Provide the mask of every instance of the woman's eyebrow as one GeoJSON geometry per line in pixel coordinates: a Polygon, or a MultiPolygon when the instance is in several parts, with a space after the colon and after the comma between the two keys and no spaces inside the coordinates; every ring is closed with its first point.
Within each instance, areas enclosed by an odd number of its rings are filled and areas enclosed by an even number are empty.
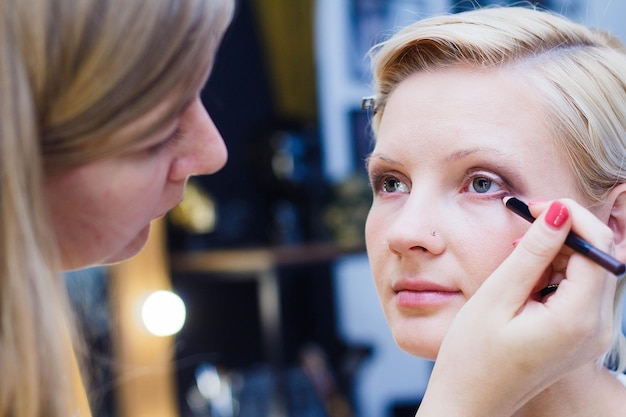
{"type": "Polygon", "coordinates": [[[404,164],[396,159],[392,158],[385,154],[381,153],[373,153],[371,154],[365,158],[365,165],[366,169],[369,169],[369,166],[373,159],[381,160],[387,163],[400,166],[404,166],[404,164]]]}
{"type": "Polygon", "coordinates": [[[476,147],[458,150],[446,156],[443,161],[445,165],[448,165],[463,159],[477,153],[485,153],[494,154],[505,159],[514,160],[514,155],[508,154],[497,148],[480,146],[481,147],[476,147]]]}
{"type": "MultiPolygon", "coordinates": [[[[446,156],[442,162],[447,165],[465,158],[477,153],[488,153],[495,154],[500,157],[513,160],[514,159],[514,155],[506,153],[499,149],[491,147],[480,146],[471,148],[457,150],[446,156]]],[[[383,153],[374,153],[365,158],[365,165],[368,169],[372,159],[378,159],[391,164],[402,166],[404,166],[403,163],[383,153]]]]}

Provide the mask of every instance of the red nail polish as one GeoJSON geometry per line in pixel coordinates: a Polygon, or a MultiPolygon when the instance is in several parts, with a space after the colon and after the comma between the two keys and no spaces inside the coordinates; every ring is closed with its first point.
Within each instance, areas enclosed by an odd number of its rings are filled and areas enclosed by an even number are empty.
{"type": "Polygon", "coordinates": [[[569,212],[566,206],[558,201],[554,201],[550,206],[546,214],[545,219],[546,223],[551,226],[555,228],[560,228],[567,220],[569,216],[569,212]]]}

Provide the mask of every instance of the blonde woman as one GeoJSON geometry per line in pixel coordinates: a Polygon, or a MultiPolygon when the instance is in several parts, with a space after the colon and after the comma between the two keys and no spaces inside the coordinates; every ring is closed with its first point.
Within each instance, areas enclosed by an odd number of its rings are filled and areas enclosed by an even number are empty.
{"type": "Polygon", "coordinates": [[[223,140],[200,102],[199,93],[209,74],[220,39],[232,16],[233,2],[229,0],[0,0],[0,280],[0,417],[64,417],[89,414],[88,410],[79,410],[72,379],[73,355],[65,337],[72,330],[60,271],[120,261],[136,254],[146,241],[151,221],[165,214],[181,200],[188,176],[213,173],[222,167],[227,157],[223,140]]]}
{"type": "Polygon", "coordinates": [[[626,416],[626,352],[620,314],[625,282],[563,244],[570,230],[624,263],[626,256],[626,51],[618,39],[544,11],[515,7],[482,9],[461,14],[428,18],[403,29],[373,49],[374,86],[373,125],[377,142],[367,164],[374,196],[366,227],[367,248],[379,297],[396,343],[412,354],[436,361],[418,416],[519,417],[626,416]],[[532,225],[509,211],[502,202],[509,196],[528,202],[535,221],[532,225]]]}

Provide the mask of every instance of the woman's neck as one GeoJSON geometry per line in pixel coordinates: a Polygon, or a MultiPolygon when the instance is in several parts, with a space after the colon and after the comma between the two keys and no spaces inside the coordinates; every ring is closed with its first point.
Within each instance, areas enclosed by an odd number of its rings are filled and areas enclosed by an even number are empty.
{"type": "Polygon", "coordinates": [[[618,417],[623,416],[626,409],[626,387],[611,373],[606,369],[595,364],[589,364],[573,371],[535,397],[511,417],[618,417]]]}

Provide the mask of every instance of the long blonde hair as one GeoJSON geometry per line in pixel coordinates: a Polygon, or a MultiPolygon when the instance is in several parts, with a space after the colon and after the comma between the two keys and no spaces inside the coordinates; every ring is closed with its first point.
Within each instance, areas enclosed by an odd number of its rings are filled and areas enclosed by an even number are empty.
{"type": "MultiPolygon", "coordinates": [[[[489,7],[462,13],[428,18],[408,26],[372,49],[375,98],[373,129],[377,131],[388,98],[400,82],[416,72],[428,72],[454,66],[467,66],[475,68],[506,68],[515,70],[517,75],[535,89],[544,109],[546,126],[552,129],[556,147],[566,156],[571,170],[578,179],[580,190],[591,206],[602,202],[615,185],[626,182],[626,54],[626,49],[616,37],[602,31],[592,29],[550,12],[522,7],[489,7]]],[[[623,278],[618,285],[615,302],[615,332],[613,346],[605,356],[604,363],[612,369],[622,372],[626,367],[626,342],[621,327],[622,320],[621,309],[626,282],[623,278]]]]}
{"type": "Polygon", "coordinates": [[[191,98],[211,66],[222,35],[230,22],[234,6],[232,0],[0,0],[0,371],[0,417],[65,417],[77,415],[71,375],[73,353],[65,335],[73,333],[68,304],[51,226],[48,222],[43,190],[45,175],[54,170],[62,170],[119,152],[145,135],[113,141],[112,133],[136,120],[174,91],[179,92],[179,99],[169,112],[173,116],[191,98]]]}

